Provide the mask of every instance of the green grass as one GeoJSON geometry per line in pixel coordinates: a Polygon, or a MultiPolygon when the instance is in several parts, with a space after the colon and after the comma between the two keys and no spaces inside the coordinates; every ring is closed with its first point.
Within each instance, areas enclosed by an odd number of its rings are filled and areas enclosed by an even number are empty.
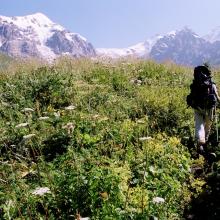
{"type": "MultiPolygon", "coordinates": [[[[128,60],[115,62],[100,62],[83,59],[79,60],[63,59],[52,65],[47,65],[34,62],[7,65],[1,72],[0,79],[0,209],[0,219],[74,219],[77,213],[84,217],[88,216],[92,219],[148,219],[155,217],[162,219],[181,219],[184,210],[189,204],[191,197],[199,193],[204,182],[202,178],[195,178],[190,171],[192,164],[204,162],[193,160],[187,146],[193,134],[193,111],[186,106],[185,98],[189,90],[189,85],[192,79],[192,69],[168,64],[157,64],[151,61],[128,60]],[[42,195],[36,195],[32,192],[38,187],[48,187],[51,191],[42,195]],[[156,197],[162,198],[162,202],[154,203],[156,197]]],[[[215,73],[214,77],[219,83],[220,77],[215,73]]]]}

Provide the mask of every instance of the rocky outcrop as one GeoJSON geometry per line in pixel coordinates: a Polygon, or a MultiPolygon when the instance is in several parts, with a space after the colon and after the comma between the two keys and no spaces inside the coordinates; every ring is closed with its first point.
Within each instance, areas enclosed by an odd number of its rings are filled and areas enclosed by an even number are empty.
{"type": "Polygon", "coordinates": [[[80,57],[85,55],[86,54],[90,55],[91,56],[95,56],[95,52],[93,47],[91,44],[84,41],[76,35],[73,35],[70,33],[66,33],[65,31],[56,31],[46,42],[46,46],[48,46],[56,55],[63,54],[70,54],[76,57],[80,57]],[[68,34],[71,38],[71,40],[70,40],[65,36],[68,34]]]}

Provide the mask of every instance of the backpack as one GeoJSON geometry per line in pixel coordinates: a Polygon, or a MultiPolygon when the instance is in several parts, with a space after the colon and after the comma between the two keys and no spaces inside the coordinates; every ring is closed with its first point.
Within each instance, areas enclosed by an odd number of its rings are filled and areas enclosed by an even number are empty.
{"type": "Polygon", "coordinates": [[[190,94],[186,96],[188,97],[186,99],[187,105],[195,109],[199,108],[204,109],[209,109],[213,108],[216,104],[217,102],[217,98],[215,93],[214,84],[216,84],[212,81],[211,77],[211,73],[209,69],[205,66],[196,66],[194,70],[194,79],[191,85],[190,86],[190,94]]]}

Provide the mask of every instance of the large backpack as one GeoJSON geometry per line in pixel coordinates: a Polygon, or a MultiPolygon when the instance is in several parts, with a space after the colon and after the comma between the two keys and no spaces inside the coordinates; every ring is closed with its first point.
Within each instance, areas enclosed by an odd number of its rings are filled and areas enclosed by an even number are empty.
{"type": "Polygon", "coordinates": [[[215,92],[214,85],[213,87],[214,83],[211,79],[211,73],[209,69],[205,66],[196,66],[194,70],[194,79],[191,85],[190,86],[190,93],[187,97],[186,102],[187,100],[187,105],[195,109],[199,108],[204,109],[209,109],[213,108],[216,104],[217,102],[217,98],[215,92]]]}

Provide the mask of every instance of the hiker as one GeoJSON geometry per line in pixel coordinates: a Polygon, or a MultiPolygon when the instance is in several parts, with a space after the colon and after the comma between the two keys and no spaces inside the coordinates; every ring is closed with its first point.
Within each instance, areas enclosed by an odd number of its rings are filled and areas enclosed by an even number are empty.
{"type": "MultiPolygon", "coordinates": [[[[215,83],[212,80],[211,71],[209,67],[205,65],[201,66],[194,67],[194,80],[190,86],[191,92],[187,97],[187,104],[194,109],[195,119],[195,136],[197,149],[199,153],[204,156],[207,156],[208,152],[207,151],[207,145],[212,123],[214,119],[216,111],[216,105],[220,100],[215,83]]],[[[213,154],[215,157],[215,153],[211,153],[213,157],[213,154]]]]}

